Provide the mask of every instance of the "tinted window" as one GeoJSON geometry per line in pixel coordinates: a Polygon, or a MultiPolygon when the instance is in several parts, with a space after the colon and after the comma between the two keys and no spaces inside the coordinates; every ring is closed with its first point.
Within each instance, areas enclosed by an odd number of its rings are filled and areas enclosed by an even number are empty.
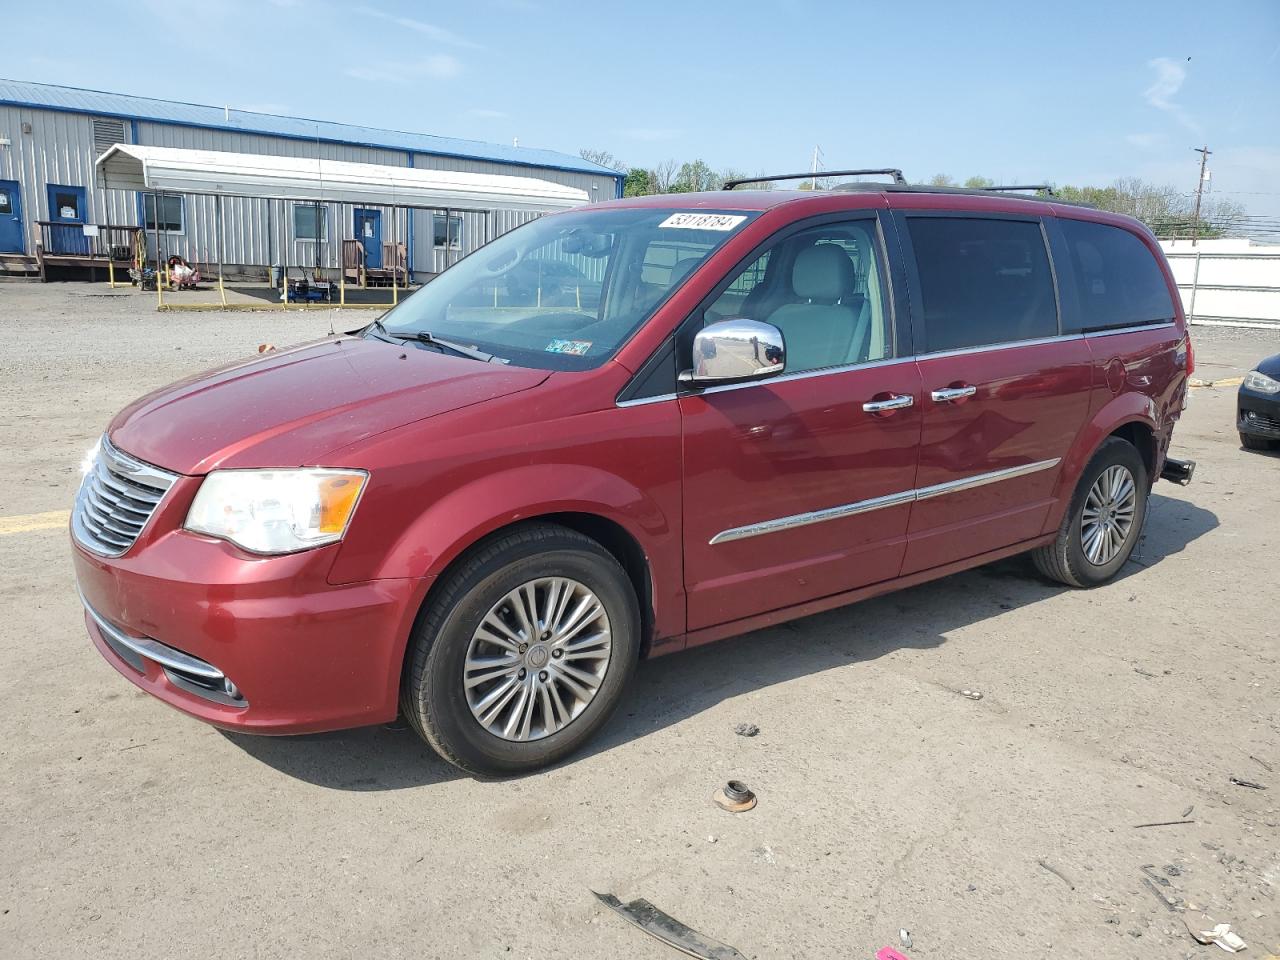
{"type": "Polygon", "coordinates": [[[786,349],[786,372],[791,373],[883,359],[891,355],[892,347],[875,220],[863,219],[812,227],[778,241],[731,278],[727,288],[704,312],[703,324],[734,317],[745,317],[770,323],[782,330],[786,349]]]}
{"type": "Polygon", "coordinates": [[[918,269],[927,352],[946,350],[1054,336],[1058,331],[1056,302],[1051,271],[1040,225],[1036,222],[989,219],[911,217],[907,221],[918,269]]]}
{"type": "Polygon", "coordinates": [[[1085,330],[1115,328],[1173,319],[1174,308],[1165,277],[1151,252],[1137,236],[1125,230],[1103,224],[1063,219],[1060,223],[1070,255],[1073,278],[1078,290],[1081,313],[1081,324],[1085,330]]]}

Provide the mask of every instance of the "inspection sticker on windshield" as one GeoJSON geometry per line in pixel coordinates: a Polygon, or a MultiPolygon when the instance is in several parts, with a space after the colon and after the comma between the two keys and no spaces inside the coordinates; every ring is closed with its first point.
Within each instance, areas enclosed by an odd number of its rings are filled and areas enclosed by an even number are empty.
{"type": "Polygon", "coordinates": [[[659,224],[659,228],[666,228],[708,230],[727,232],[733,230],[746,221],[747,217],[742,215],[732,215],[708,213],[675,213],[659,224]]]}
{"type": "Polygon", "coordinates": [[[592,341],[560,339],[554,339],[544,348],[546,352],[576,356],[584,356],[592,345],[592,341]]]}

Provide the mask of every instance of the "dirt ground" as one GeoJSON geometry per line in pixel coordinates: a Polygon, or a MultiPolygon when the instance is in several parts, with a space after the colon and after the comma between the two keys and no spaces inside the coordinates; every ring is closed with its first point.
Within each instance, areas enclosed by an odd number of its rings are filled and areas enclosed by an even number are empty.
{"type": "MultiPolygon", "coordinates": [[[[0,958],[26,958],[655,958],[676,956],[598,904],[591,890],[645,898],[750,958],[869,958],[886,943],[915,958],[1218,957],[1218,947],[1196,945],[1163,897],[1192,902],[1245,938],[1252,958],[1280,952],[1280,649],[1280,456],[1243,452],[1234,433],[1234,385],[1198,388],[1175,438],[1176,454],[1200,462],[1191,487],[1158,483],[1141,552],[1116,583],[1085,593],[1043,583],[1018,559],[643,666],[619,715],[586,753],[550,772],[498,783],[460,776],[405,730],[377,728],[283,740],[226,735],[168,709],[118,677],[88,643],[62,528],[26,518],[69,508],[82,455],[115,411],[140,392],[227,359],[366,322],[369,314],[155,314],[150,298],[97,286],[0,284],[0,701],[0,958]],[[756,810],[733,816],[711,805],[712,790],[734,776],[760,795],[756,810]],[[743,721],[760,726],[755,738],[734,735],[743,721]]],[[[1274,332],[1195,329],[1201,378],[1234,378],[1280,346],[1274,332]]]]}

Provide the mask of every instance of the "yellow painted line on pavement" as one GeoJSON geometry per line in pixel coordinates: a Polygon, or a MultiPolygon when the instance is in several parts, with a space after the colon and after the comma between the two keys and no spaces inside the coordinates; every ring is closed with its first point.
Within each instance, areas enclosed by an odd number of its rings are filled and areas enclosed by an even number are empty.
{"type": "Polygon", "coordinates": [[[70,512],[65,510],[14,516],[6,517],[0,517],[0,536],[54,529],[65,527],[69,521],[70,512]]]}

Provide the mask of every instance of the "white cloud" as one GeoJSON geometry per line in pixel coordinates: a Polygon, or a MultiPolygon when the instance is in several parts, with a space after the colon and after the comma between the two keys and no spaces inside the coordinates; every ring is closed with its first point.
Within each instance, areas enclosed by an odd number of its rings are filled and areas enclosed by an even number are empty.
{"type": "Polygon", "coordinates": [[[1133,146],[1144,149],[1152,149],[1162,144],[1165,138],[1162,134],[1154,133],[1139,132],[1126,135],[1125,140],[1133,146]]]}
{"type": "Polygon", "coordinates": [[[344,70],[344,74],[355,79],[376,83],[386,83],[396,85],[405,85],[424,78],[447,79],[457,76],[462,71],[462,64],[454,57],[444,54],[423,57],[411,62],[378,61],[368,66],[349,67],[344,70]]]}
{"type": "Polygon", "coordinates": [[[468,111],[469,116],[480,119],[503,119],[509,116],[507,112],[500,110],[484,108],[473,108],[468,111]]]}
{"type": "Polygon", "coordinates": [[[436,25],[412,18],[400,16],[369,7],[358,7],[352,12],[358,16],[366,16],[382,20],[421,34],[436,42],[465,49],[480,49],[481,45],[467,39],[436,25]]]}
{"type": "Polygon", "coordinates": [[[619,132],[621,136],[644,142],[655,142],[675,139],[680,135],[680,131],[668,128],[656,128],[639,127],[623,129],[619,132]]]}
{"type": "Polygon", "coordinates": [[[1148,66],[1155,71],[1155,79],[1142,95],[1149,105],[1168,114],[1184,127],[1196,133],[1200,133],[1200,127],[1190,116],[1182,106],[1174,102],[1173,98],[1181,89],[1186,79],[1187,69],[1183,64],[1166,57],[1159,57],[1148,61],[1148,66]]]}

